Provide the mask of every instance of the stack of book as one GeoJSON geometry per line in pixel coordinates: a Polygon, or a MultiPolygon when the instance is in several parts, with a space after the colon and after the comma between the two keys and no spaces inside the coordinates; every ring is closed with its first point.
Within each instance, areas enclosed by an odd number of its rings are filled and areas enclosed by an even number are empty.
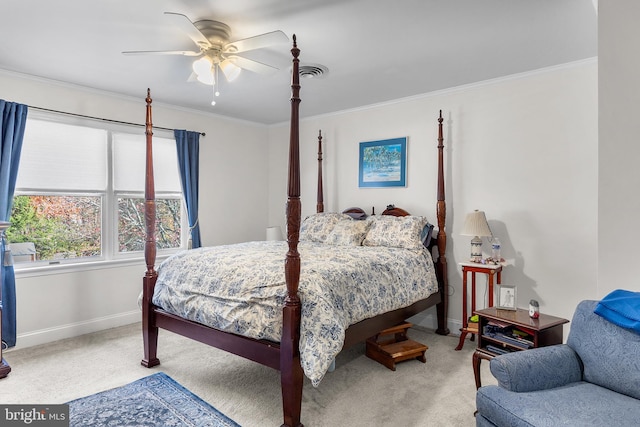
{"type": "Polygon", "coordinates": [[[491,351],[491,352],[499,355],[509,353],[513,351],[507,348],[503,348],[492,345],[487,345],[486,348],[487,350],[491,351]]]}
{"type": "MultiPolygon", "coordinates": [[[[483,331],[484,335],[498,341],[520,349],[529,349],[534,347],[533,337],[529,333],[509,324],[503,324],[500,322],[490,321],[485,327],[483,331]]],[[[494,346],[489,347],[487,345],[487,349],[493,352],[500,354],[508,351],[508,350],[494,346]]]]}

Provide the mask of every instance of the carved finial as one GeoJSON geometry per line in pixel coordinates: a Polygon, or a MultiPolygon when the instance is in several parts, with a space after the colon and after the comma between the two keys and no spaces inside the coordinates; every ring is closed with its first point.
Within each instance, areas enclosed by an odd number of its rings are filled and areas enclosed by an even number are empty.
{"type": "Polygon", "coordinates": [[[291,51],[295,61],[296,59],[297,61],[300,51],[297,46],[296,36],[294,33],[293,38],[293,46],[291,50],[291,51]]]}
{"type": "Polygon", "coordinates": [[[321,130],[319,130],[318,138],[321,139],[322,139],[322,137],[321,130]]]}
{"type": "Polygon", "coordinates": [[[152,101],[150,93],[150,89],[148,87],[147,91],[147,95],[146,100],[147,104],[150,104],[152,101]]]}
{"type": "Polygon", "coordinates": [[[439,119],[438,117],[438,122],[441,123],[443,122],[442,111],[443,110],[440,110],[439,119]]]}

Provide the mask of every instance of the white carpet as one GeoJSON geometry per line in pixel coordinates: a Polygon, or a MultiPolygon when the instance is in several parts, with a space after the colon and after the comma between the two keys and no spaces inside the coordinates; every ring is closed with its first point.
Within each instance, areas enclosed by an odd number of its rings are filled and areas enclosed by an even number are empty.
{"type": "MultiPolygon", "coordinates": [[[[142,341],[140,324],[135,324],[44,345],[6,352],[5,357],[13,370],[7,378],[0,380],[0,403],[61,403],[125,384],[159,371],[164,372],[244,427],[280,426],[282,417],[279,372],[165,331],[160,331],[158,356],[162,365],[151,369],[141,367],[142,341]]],[[[410,338],[428,345],[425,364],[412,360],[399,363],[395,372],[366,357],[363,344],[341,354],[336,361],[336,370],[325,377],[317,389],[306,380],[303,391],[302,422],[307,426],[475,426],[475,386],[471,358],[476,343],[467,341],[462,351],[454,351],[458,341],[456,336],[443,337],[429,331],[414,328],[409,331],[410,338]]],[[[488,370],[488,364],[485,360],[482,364],[482,384],[496,384],[488,370]]]]}

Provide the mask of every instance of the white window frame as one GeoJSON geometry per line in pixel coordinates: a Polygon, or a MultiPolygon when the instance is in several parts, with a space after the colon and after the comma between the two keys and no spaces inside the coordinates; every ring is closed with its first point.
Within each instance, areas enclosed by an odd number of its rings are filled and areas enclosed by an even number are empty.
{"type": "MultiPolygon", "coordinates": [[[[27,119],[27,127],[30,119],[76,126],[90,127],[107,131],[107,146],[108,180],[106,191],[82,191],[70,190],[65,192],[28,188],[16,188],[13,196],[26,195],[54,195],[97,196],[102,197],[101,256],[29,262],[22,262],[14,264],[17,277],[27,277],[50,273],[54,271],[58,273],[102,268],[106,266],[139,263],[144,267],[144,251],[118,252],[118,232],[117,227],[118,213],[117,198],[124,197],[145,198],[144,191],[115,192],[113,188],[113,133],[142,134],[144,138],[144,128],[142,127],[136,131],[133,126],[92,119],[31,110],[27,119]]],[[[188,217],[182,191],[178,192],[155,191],[155,199],[172,198],[181,199],[181,225],[180,247],[168,249],[158,249],[156,265],[164,258],[171,254],[187,248],[189,236],[188,217]]],[[[161,130],[154,130],[154,137],[166,138],[174,140],[173,132],[161,130]]],[[[144,169],[144,164],[139,166],[144,169]]]]}

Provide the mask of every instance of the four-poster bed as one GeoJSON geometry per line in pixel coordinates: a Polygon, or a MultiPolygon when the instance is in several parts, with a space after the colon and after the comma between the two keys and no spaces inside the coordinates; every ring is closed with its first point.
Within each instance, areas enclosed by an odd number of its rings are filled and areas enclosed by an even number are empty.
{"type": "MultiPolygon", "coordinates": [[[[157,346],[159,328],[166,329],[257,362],[280,371],[285,426],[302,426],[300,418],[303,381],[305,373],[317,385],[324,372],[328,355],[313,349],[313,343],[336,336],[328,345],[338,346],[336,351],[364,341],[382,330],[402,323],[409,317],[437,304],[438,334],[449,334],[446,325],[447,284],[442,118],[440,113],[438,139],[438,168],[437,237],[427,251],[424,247],[384,248],[369,233],[361,235],[359,249],[378,257],[385,256],[389,258],[410,257],[403,263],[405,272],[411,271],[414,276],[403,282],[404,276],[400,276],[397,283],[382,283],[380,288],[390,295],[393,301],[371,298],[378,309],[370,316],[354,314],[354,321],[346,323],[343,329],[326,325],[330,320],[319,319],[313,307],[324,304],[316,301],[309,282],[319,283],[318,277],[309,280],[310,269],[315,272],[325,268],[313,259],[335,258],[342,261],[335,264],[359,264],[355,261],[345,263],[343,257],[353,257],[339,235],[329,257],[326,246],[313,241],[310,222],[301,220],[299,142],[299,51],[294,34],[292,53],[293,57],[290,136],[288,174],[288,197],[286,211],[287,243],[280,243],[277,270],[282,273],[281,262],[284,254],[284,280],[281,286],[256,286],[260,288],[273,288],[280,298],[274,298],[281,305],[267,307],[264,311],[278,316],[270,319],[276,326],[265,326],[272,334],[251,336],[245,317],[228,319],[221,313],[205,314],[186,308],[174,308],[172,296],[162,300],[163,296],[175,293],[169,279],[173,276],[186,277],[201,260],[193,257],[203,255],[213,256],[220,266],[227,265],[223,254],[232,251],[248,251],[232,253],[231,258],[251,257],[250,247],[265,247],[272,242],[257,242],[187,251],[170,258],[156,272],[155,213],[152,152],[151,96],[148,90],[146,113],[147,158],[146,162],[145,211],[146,228],[145,257],[147,269],[143,282],[142,304],[144,352],[143,366],[150,367],[158,365],[157,346]],[[184,271],[175,274],[169,267],[181,258],[190,259],[184,271]],[[435,268],[430,256],[434,244],[438,253],[435,268]],[[225,327],[212,327],[204,318],[213,318],[212,322],[225,327]],[[321,365],[319,375],[312,370],[316,364],[321,365]],[[182,310],[192,313],[188,315],[177,315],[182,310]],[[301,251],[305,258],[301,269],[301,251]],[[319,326],[321,330],[315,333],[313,328],[319,326]]],[[[410,216],[402,209],[390,207],[381,215],[369,221],[360,221],[337,214],[325,214],[322,196],[322,165],[321,134],[319,134],[317,215],[308,221],[333,221],[332,226],[339,224],[351,229],[373,230],[387,225],[419,231],[427,226],[426,219],[410,216]]],[[[229,286],[232,294],[216,295],[214,300],[223,300],[221,307],[226,308],[239,291],[235,283],[229,286]]],[[[265,266],[253,264],[252,270],[259,270],[262,278],[269,275],[268,256],[260,252],[257,259],[264,259],[265,266]]],[[[333,282],[339,276],[356,276],[363,273],[356,271],[345,273],[333,265],[333,282]]],[[[357,299],[357,295],[352,293],[330,300],[341,306],[343,301],[357,299]]],[[[347,319],[358,311],[358,307],[340,308],[347,319]]],[[[335,293],[331,286],[320,283],[319,290],[335,293]]],[[[244,301],[239,305],[254,312],[259,309],[244,301]]],[[[198,270],[191,281],[201,282],[198,270]]],[[[365,266],[366,274],[371,274],[372,266],[365,266]]],[[[273,258],[273,246],[266,250],[273,258]]],[[[360,306],[368,306],[367,301],[361,301],[360,306]]],[[[234,306],[230,311],[236,312],[240,309],[234,306]]],[[[188,301],[193,301],[193,294],[189,294],[188,301]]],[[[346,283],[345,288],[356,288],[346,283]]],[[[334,312],[330,317],[341,317],[334,312]]]]}

